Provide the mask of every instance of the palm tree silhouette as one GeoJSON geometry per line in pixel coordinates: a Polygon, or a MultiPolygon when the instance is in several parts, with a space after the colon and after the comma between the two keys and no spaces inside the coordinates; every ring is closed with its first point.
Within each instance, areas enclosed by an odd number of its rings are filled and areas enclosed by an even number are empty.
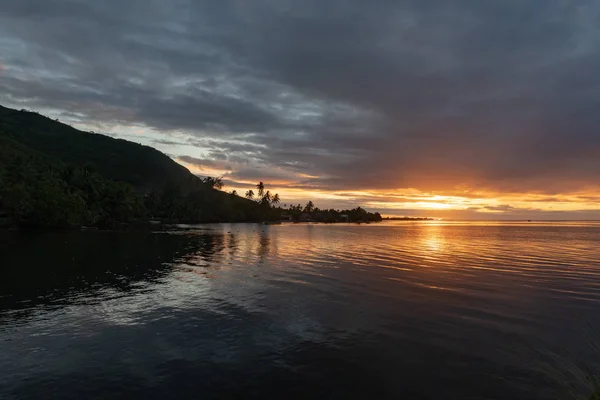
{"type": "Polygon", "coordinates": [[[218,189],[222,189],[224,185],[222,178],[223,177],[212,178],[214,177],[206,177],[202,182],[206,184],[213,188],[218,189]]]}
{"type": "Polygon", "coordinates": [[[278,194],[277,193],[272,197],[271,202],[273,204],[279,204],[280,202],[280,198],[278,194]]]}
{"type": "Polygon", "coordinates": [[[264,193],[265,186],[264,185],[262,181],[256,185],[256,187],[258,191],[258,197],[261,198],[263,197],[264,193]]]}
{"type": "Polygon", "coordinates": [[[254,193],[253,190],[248,190],[245,194],[246,198],[250,199],[251,201],[254,197],[254,193]]]}
{"type": "Polygon", "coordinates": [[[272,196],[270,192],[271,191],[267,191],[262,198],[263,201],[267,203],[270,203],[272,200],[272,196]]]}
{"type": "Polygon", "coordinates": [[[304,209],[305,212],[310,213],[314,210],[314,203],[312,201],[308,201],[304,209]]]}

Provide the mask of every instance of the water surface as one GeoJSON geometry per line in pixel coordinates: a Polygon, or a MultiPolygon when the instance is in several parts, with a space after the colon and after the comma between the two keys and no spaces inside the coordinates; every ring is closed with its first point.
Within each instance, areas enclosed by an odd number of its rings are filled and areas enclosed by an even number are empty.
{"type": "Polygon", "coordinates": [[[594,343],[600,331],[600,223],[480,223],[399,222],[363,225],[296,224],[269,226],[246,224],[206,225],[169,233],[80,232],[35,234],[0,233],[0,399],[181,398],[383,398],[438,399],[563,399],[590,389],[583,378],[597,369],[594,343]]]}

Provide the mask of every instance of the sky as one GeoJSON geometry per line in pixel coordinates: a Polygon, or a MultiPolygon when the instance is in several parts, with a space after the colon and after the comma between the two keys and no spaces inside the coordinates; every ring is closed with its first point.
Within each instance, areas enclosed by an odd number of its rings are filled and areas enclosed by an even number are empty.
{"type": "Polygon", "coordinates": [[[321,208],[362,206],[382,214],[477,219],[600,219],[600,2],[593,0],[370,0],[2,0],[0,7],[0,105],[39,111],[85,130],[103,133],[156,147],[199,175],[223,176],[227,189],[243,193],[261,180],[286,203],[304,203],[310,198],[321,208]]]}

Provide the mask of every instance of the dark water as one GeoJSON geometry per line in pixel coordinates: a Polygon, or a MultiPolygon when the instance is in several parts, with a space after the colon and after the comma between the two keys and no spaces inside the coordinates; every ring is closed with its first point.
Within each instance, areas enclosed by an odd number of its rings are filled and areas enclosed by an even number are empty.
{"type": "Polygon", "coordinates": [[[535,224],[444,224],[427,222],[361,225],[206,225],[188,232],[144,234],[96,232],[37,234],[0,233],[0,399],[184,398],[283,398],[526,399],[568,399],[592,389],[585,376],[598,371],[596,346],[600,333],[600,224],[588,223],[535,224]]]}

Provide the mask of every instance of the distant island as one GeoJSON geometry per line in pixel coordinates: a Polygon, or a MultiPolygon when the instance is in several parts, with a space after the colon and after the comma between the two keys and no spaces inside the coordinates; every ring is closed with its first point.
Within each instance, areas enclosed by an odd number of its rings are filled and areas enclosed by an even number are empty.
{"type": "Polygon", "coordinates": [[[435,218],[425,217],[409,217],[403,216],[405,217],[386,217],[382,219],[385,220],[390,220],[409,221],[432,221],[436,220],[435,218]]]}
{"type": "Polygon", "coordinates": [[[0,228],[71,228],[80,227],[117,228],[156,222],[175,223],[250,222],[374,222],[383,220],[378,213],[370,213],[360,207],[348,210],[321,210],[310,201],[303,205],[280,206],[281,199],[278,194],[272,194],[261,181],[248,190],[243,198],[234,191],[228,193],[223,190],[223,180],[217,177],[200,178],[156,149],[124,140],[82,131],[32,111],[11,109],[0,106],[0,228]]]}

